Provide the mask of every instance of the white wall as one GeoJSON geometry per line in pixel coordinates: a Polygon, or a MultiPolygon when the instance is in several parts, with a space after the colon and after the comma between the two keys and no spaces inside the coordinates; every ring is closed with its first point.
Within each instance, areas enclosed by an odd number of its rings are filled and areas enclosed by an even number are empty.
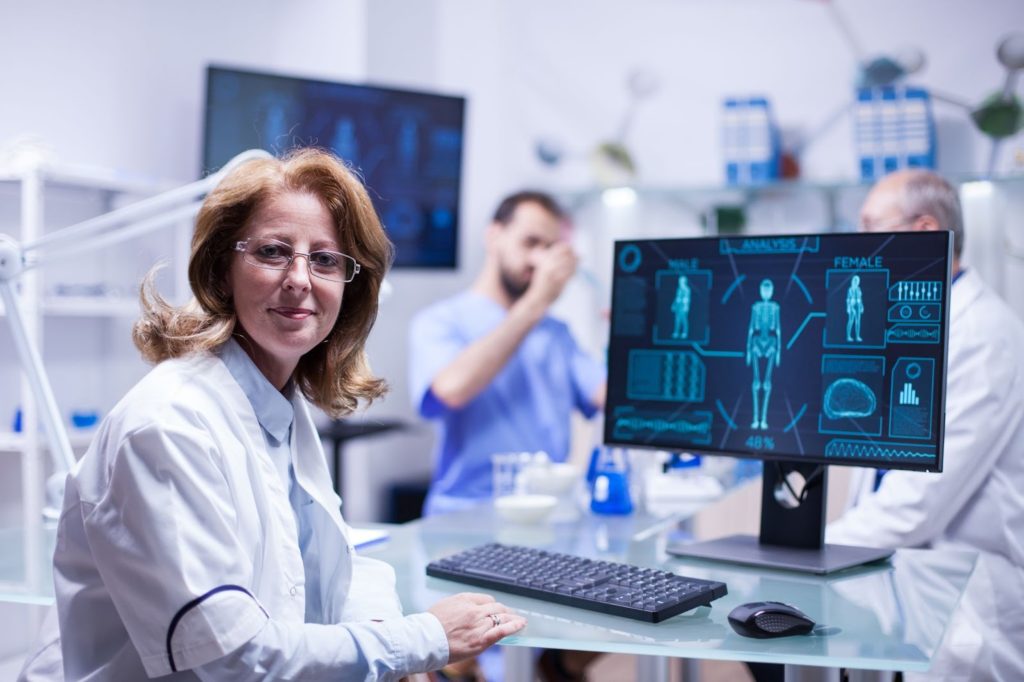
{"type": "Polygon", "coordinates": [[[373,0],[368,7],[368,77],[375,82],[427,87],[468,97],[460,224],[459,271],[438,272],[395,270],[389,278],[395,290],[383,305],[368,347],[375,371],[387,377],[393,390],[382,402],[371,407],[370,414],[398,417],[420,425],[411,432],[354,443],[346,450],[345,512],[349,518],[367,518],[384,513],[386,486],[390,480],[429,479],[434,438],[431,427],[418,421],[409,404],[407,331],[410,319],[419,309],[470,284],[482,260],[482,232],[499,198],[523,181],[505,161],[521,141],[507,133],[516,110],[508,108],[507,75],[502,66],[510,41],[501,16],[510,3],[493,0],[454,3],[435,0],[373,0]]]}
{"type": "MultiPolygon", "coordinates": [[[[481,263],[483,226],[500,195],[525,185],[576,190],[592,182],[584,154],[617,126],[626,104],[625,76],[632,68],[645,68],[660,78],[660,91],[639,106],[629,138],[644,183],[659,185],[716,185],[722,176],[718,142],[719,105],[725,94],[760,92],[770,96],[781,125],[811,132],[850,97],[855,63],[823,3],[788,0],[320,0],[162,3],[102,0],[80,3],[44,0],[0,7],[0,93],[0,147],[21,134],[38,134],[59,158],[182,182],[194,179],[199,167],[204,66],[208,61],[341,80],[362,80],[466,95],[469,99],[458,272],[396,271],[391,277],[394,293],[384,304],[369,347],[374,368],[392,382],[393,394],[370,409],[370,415],[416,419],[407,404],[406,330],[410,316],[423,305],[467,285],[481,263]],[[575,156],[553,170],[537,162],[532,149],[541,135],[559,139],[575,156]]],[[[873,54],[915,44],[927,53],[928,67],[912,81],[977,103],[1003,81],[993,50],[998,39],[1011,29],[1024,30],[1024,3],[1014,0],[836,0],[868,52],[873,54]]],[[[381,514],[386,480],[423,477],[429,472],[430,430],[420,429],[401,436],[382,436],[347,447],[346,514],[357,521],[381,514]]],[[[953,173],[982,171],[990,148],[959,110],[937,104],[941,170],[953,173]]],[[[805,178],[819,180],[856,177],[849,122],[842,121],[814,143],[804,159],[805,178]]],[[[620,218],[615,229],[645,228],[647,223],[679,221],[679,213],[620,218]]],[[[1019,135],[1005,149],[998,166],[1002,172],[1018,169],[1013,152],[1023,152],[1019,135]]],[[[590,291],[560,306],[572,321],[571,301],[601,302],[590,291]]],[[[592,314],[584,312],[575,326],[587,333],[592,314]]],[[[592,334],[583,342],[598,349],[604,340],[592,334]]],[[[583,215],[581,239],[594,218],[583,215]]]]}
{"type": "MultiPolygon", "coordinates": [[[[0,94],[0,164],[18,141],[30,137],[39,141],[56,161],[89,165],[177,184],[197,179],[200,167],[202,107],[207,62],[300,73],[342,80],[363,79],[366,55],[364,0],[299,0],[287,4],[266,0],[239,3],[211,3],[188,0],[172,3],[141,3],[128,0],[81,3],[46,0],[36,3],[0,3],[0,94]]],[[[129,318],[110,320],[63,318],[44,324],[45,355],[62,412],[96,405],[96,397],[107,383],[128,386],[147,369],[128,339],[129,318]],[[82,361],[115,353],[126,360],[99,365],[82,361]]],[[[47,204],[46,223],[51,229],[79,221],[103,210],[103,196],[64,193],[47,204]]],[[[19,404],[13,347],[5,324],[0,328],[0,431],[8,431],[15,404],[19,404]]],[[[5,527],[20,519],[20,470],[16,453],[0,451],[0,520],[5,527]]],[[[135,258],[120,258],[133,250],[116,248],[117,259],[94,256],[105,265],[119,268],[125,275],[113,279],[129,290],[137,286],[138,275],[166,251],[168,241],[153,237],[135,258]]],[[[17,230],[17,193],[7,188],[0,196],[0,231],[17,230]]],[[[45,269],[55,277],[68,278],[67,264],[55,263],[45,269]]]]}
{"type": "Polygon", "coordinates": [[[39,135],[61,161],[83,163],[180,182],[197,179],[200,167],[202,107],[206,64],[211,62],[243,67],[263,68],[336,79],[362,79],[365,69],[365,0],[249,0],[239,3],[181,0],[174,2],[136,2],[132,0],[99,0],[83,3],[60,0],[43,0],[31,3],[5,2],[0,10],[0,89],[5,104],[0,108],[0,149],[16,135],[39,135]]]}
{"type": "MultiPolygon", "coordinates": [[[[506,102],[518,110],[514,129],[505,133],[524,142],[506,162],[516,164],[522,177],[540,176],[529,142],[544,134],[561,139],[569,149],[583,152],[613,133],[626,107],[626,75],[634,68],[647,69],[660,79],[661,90],[639,107],[628,140],[646,184],[714,185],[722,180],[718,133],[721,101],[726,95],[761,93],[769,97],[781,126],[811,133],[851,97],[856,63],[824,3],[789,0],[565,0],[555,3],[538,0],[521,0],[504,11],[506,102]]],[[[928,64],[909,81],[975,103],[1003,85],[1004,73],[995,56],[995,43],[1010,31],[1024,31],[1024,4],[1016,0],[835,0],[868,55],[891,53],[909,45],[924,51],[928,64]]],[[[935,113],[940,129],[940,170],[961,173],[983,170],[989,147],[959,109],[936,103],[935,113]]],[[[847,118],[811,146],[804,161],[805,177],[821,180],[856,178],[851,129],[847,118]]],[[[551,178],[575,184],[589,179],[582,163],[551,178]]],[[[1015,165],[1007,148],[998,167],[1005,171],[1015,165]]],[[[1019,137],[1012,148],[1023,149],[1019,137]]]]}

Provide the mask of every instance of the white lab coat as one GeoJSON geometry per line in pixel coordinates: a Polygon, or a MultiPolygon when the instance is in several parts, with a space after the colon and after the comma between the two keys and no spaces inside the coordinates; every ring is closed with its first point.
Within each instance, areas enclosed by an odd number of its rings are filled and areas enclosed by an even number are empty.
{"type": "Polygon", "coordinates": [[[430,613],[402,616],[394,586],[394,571],[384,563],[355,555],[339,510],[340,501],[331,488],[322,449],[305,400],[295,391],[291,448],[295,479],[309,495],[321,579],[322,613],[306,614],[304,575],[294,515],[286,490],[266,450],[259,423],[244,392],[217,355],[205,354],[161,363],[123,399],[104,422],[87,453],[69,476],[53,561],[61,646],[54,646],[55,632],[41,643],[40,655],[29,661],[23,678],[53,667],[53,657],[62,655],[66,679],[130,680],[167,675],[177,669],[169,679],[283,678],[290,679],[391,679],[440,667],[448,661],[447,639],[440,622],[430,613]]]}
{"type": "Polygon", "coordinates": [[[1024,325],[1005,304],[988,289],[973,271],[967,270],[952,288],[950,318],[943,473],[939,474],[892,470],[885,476],[878,491],[873,491],[874,470],[860,469],[851,481],[851,508],[827,529],[826,538],[829,542],[864,546],[953,548],[979,551],[978,563],[927,679],[1024,680],[1024,325]]]}

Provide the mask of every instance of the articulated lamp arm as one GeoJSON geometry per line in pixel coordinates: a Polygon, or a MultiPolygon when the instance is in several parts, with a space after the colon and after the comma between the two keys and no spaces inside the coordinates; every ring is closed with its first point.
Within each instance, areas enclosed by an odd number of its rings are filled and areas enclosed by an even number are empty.
{"type": "Polygon", "coordinates": [[[262,150],[249,150],[233,158],[223,169],[200,180],[85,221],[47,234],[34,242],[22,244],[7,236],[0,234],[0,294],[12,332],[19,359],[37,403],[48,440],[58,483],[47,484],[47,516],[56,516],[61,505],[64,477],[75,463],[73,451],[40,355],[31,342],[14,283],[23,272],[40,264],[40,258],[29,256],[33,252],[45,253],[47,258],[96,249],[193,217],[198,212],[202,197],[217,185],[223,177],[241,163],[256,158],[271,158],[270,154],[262,150]]]}

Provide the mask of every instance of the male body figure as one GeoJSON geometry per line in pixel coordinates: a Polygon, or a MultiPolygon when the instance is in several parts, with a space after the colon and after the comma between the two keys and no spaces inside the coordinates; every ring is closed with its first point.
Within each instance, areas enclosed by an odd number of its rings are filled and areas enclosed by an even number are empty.
{"type": "Polygon", "coordinates": [[[688,317],[690,309],[691,299],[691,292],[686,275],[680,275],[678,279],[676,293],[671,308],[674,315],[674,328],[672,337],[675,339],[684,339],[688,338],[688,317]]]}
{"type": "Polygon", "coordinates": [[[927,547],[968,549],[979,553],[978,563],[927,679],[988,680],[1024,680],[1024,569],[1024,416],[1024,323],[962,263],[963,227],[958,192],[935,173],[916,170],[895,173],[882,179],[867,196],[861,212],[862,230],[875,231],[948,229],[954,233],[953,283],[951,289],[943,472],[939,474],[895,470],[888,472],[876,487],[876,471],[858,469],[852,485],[852,507],[827,528],[826,541],[841,544],[890,547],[927,547]]]}

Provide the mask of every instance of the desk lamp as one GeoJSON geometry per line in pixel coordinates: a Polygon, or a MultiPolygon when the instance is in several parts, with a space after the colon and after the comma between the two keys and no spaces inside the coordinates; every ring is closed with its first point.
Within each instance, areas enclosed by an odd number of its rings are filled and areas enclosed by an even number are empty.
{"type": "Polygon", "coordinates": [[[24,272],[43,263],[42,253],[51,258],[58,253],[80,252],[100,248],[195,216],[201,205],[201,199],[222,180],[224,176],[240,164],[251,159],[272,157],[267,151],[249,150],[236,156],[219,171],[197,181],[82,222],[47,234],[32,242],[23,244],[6,235],[0,234],[0,297],[5,307],[19,359],[37,403],[46,433],[55,471],[47,482],[44,518],[56,519],[60,512],[66,475],[76,461],[39,352],[32,344],[16,292],[16,280],[24,272]]]}

